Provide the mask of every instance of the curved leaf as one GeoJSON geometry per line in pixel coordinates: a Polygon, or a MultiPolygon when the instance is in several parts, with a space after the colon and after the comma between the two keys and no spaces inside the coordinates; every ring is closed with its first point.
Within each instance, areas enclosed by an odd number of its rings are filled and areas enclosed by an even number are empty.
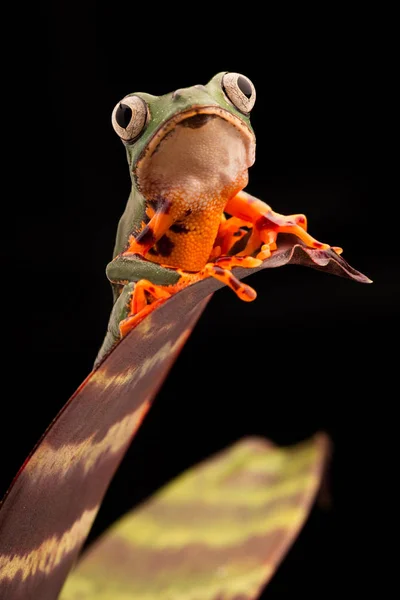
{"type": "Polygon", "coordinates": [[[247,438],[177,478],[140,507],[120,520],[94,544],[68,579],[59,600],[125,600],[137,598],[144,600],[210,600],[219,598],[249,600],[258,596],[262,588],[270,578],[306,519],[320,483],[328,447],[328,438],[320,434],[304,443],[289,448],[278,448],[261,439],[247,438]]]}
{"type": "MultiPolygon", "coordinates": [[[[29,598],[52,600],[56,598],[87,536],[108,486],[133,436],[163,381],[213,292],[222,287],[222,283],[214,279],[206,279],[183,290],[161,304],[121,341],[99,366],[80,386],[51,424],[16,476],[0,507],[0,587],[5,596],[11,600],[25,600],[29,598]]],[[[279,267],[288,264],[301,264],[362,282],[369,282],[368,278],[352,268],[339,256],[332,251],[311,250],[300,245],[294,236],[281,236],[277,250],[257,269],[235,269],[235,275],[242,278],[263,268],[279,267]]]]}

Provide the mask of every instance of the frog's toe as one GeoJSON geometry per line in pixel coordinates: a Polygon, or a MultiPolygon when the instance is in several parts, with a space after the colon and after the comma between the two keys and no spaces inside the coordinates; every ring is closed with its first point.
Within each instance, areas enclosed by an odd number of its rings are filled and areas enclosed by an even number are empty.
{"type": "MultiPolygon", "coordinates": [[[[246,284],[237,279],[231,272],[231,271],[216,264],[208,263],[203,271],[204,275],[213,277],[231,288],[241,300],[248,302],[255,300],[257,296],[257,294],[255,290],[246,284]]],[[[257,261],[257,267],[261,262],[257,261]]]]}
{"type": "Polygon", "coordinates": [[[257,254],[257,259],[263,261],[271,257],[271,245],[269,244],[265,244],[261,247],[261,251],[257,254]]]}
{"type": "Polygon", "coordinates": [[[215,264],[221,267],[230,269],[234,267],[254,268],[259,267],[262,261],[257,258],[254,258],[250,256],[225,256],[218,258],[215,262],[215,264]]]}

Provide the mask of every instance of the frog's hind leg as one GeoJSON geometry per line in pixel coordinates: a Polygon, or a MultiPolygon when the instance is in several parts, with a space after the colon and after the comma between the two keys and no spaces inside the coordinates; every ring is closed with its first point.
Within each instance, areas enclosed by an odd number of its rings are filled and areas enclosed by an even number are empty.
{"type": "Polygon", "coordinates": [[[238,266],[249,268],[255,268],[261,264],[261,260],[251,257],[224,256],[219,258],[213,263],[208,263],[199,273],[193,273],[177,270],[180,276],[179,282],[171,285],[156,285],[145,279],[140,280],[134,284],[129,303],[129,314],[120,321],[119,328],[121,337],[123,337],[132,329],[148,314],[163,301],[187,286],[209,277],[213,277],[222,282],[232,289],[240,299],[250,302],[256,298],[256,293],[254,289],[238,280],[230,271],[233,267],[238,266]]]}
{"type": "Polygon", "coordinates": [[[239,266],[247,268],[253,268],[257,267],[261,264],[261,260],[250,257],[225,256],[219,258],[213,263],[208,263],[200,273],[200,278],[213,277],[231,288],[241,300],[249,302],[253,300],[258,296],[253,288],[237,279],[230,271],[234,266],[239,266]]]}
{"type": "Polygon", "coordinates": [[[123,254],[137,254],[144,257],[153,245],[164,235],[174,222],[174,220],[170,212],[170,205],[165,201],[157,210],[151,218],[148,224],[135,236],[130,236],[129,241],[129,245],[127,249],[123,254]]]}
{"type": "Polygon", "coordinates": [[[171,292],[164,286],[156,285],[147,280],[143,279],[135,283],[129,303],[130,310],[127,316],[119,322],[119,328],[121,337],[123,337],[141,321],[145,315],[152,311],[156,307],[152,304],[159,300],[165,300],[171,296],[171,292]]]}
{"type": "Polygon", "coordinates": [[[130,305],[132,314],[136,314],[145,308],[148,303],[148,294],[155,300],[168,298],[171,294],[167,290],[165,286],[156,285],[147,280],[143,279],[136,282],[132,295],[130,305]]]}

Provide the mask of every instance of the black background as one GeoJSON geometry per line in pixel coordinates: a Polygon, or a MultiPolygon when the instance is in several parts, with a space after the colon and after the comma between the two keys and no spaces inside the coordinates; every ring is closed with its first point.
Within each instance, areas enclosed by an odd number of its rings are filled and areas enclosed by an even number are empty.
{"type": "Polygon", "coordinates": [[[397,343],[399,284],[396,257],[381,240],[387,223],[381,213],[385,199],[372,194],[372,179],[376,166],[376,58],[371,16],[328,11],[277,15],[269,8],[250,5],[217,12],[214,6],[170,6],[82,3],[79,9],[59,1],[41,11],[39,36],[44,46],[33,77],[41,111],[29,117],[40,127],[37,139],[24,139],[23,148],[37,165],[32,186],[21,188],[22,203],[10,203],[12,243],[8,257],[12,264],[23,265],[10,318],[12,333],[8,344],[13,386],[3,425],[2,492],[47,425],[90,370],[103,337],[111,305],[111,291],[104,269],[111,256],[117,224],[129,194],[130,182],[124,148],[111,127],[110,113],[118,100],[134,90],[158,94],[208,81],[217,71],[230,70],[248,75],[257,89],[257,101],[251,117],[257,138],[256,164],[251,168],[249,190],[283,214],[305,212],[313,237],[344,248],[344,259],[375,281],[372,285],[359,284],[299,266],[261,272],[247,281],[259,292],[254,304],[241,303],[228,288],[217,292],[175,365],[113,481],[89,539],[96,537],[110,522],[187,467],[244,436],[257,434],[281,444],[294,443],[322,430],[332,438],[334,451],[330,477],[330,508],[315,507],[309,521],[268,588],[265,598],[288,598],[300,592],[313,597],[360,590],[371,561],[377,524],[375,499],[380,472],[379,448],[388,441],[386,418],[396,394],[387,395],[392,375],[390,342],[397,343]]]}

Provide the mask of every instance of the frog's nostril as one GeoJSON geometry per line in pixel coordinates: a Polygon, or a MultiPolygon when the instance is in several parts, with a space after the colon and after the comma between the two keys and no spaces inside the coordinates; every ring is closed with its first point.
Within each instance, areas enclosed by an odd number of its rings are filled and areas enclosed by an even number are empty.
{"type": "Polygon", "coordinates": [[[195,85],[194,87],[197,89],[204,91],[206,91],[207,88],[203,85],[195,85]]]}

